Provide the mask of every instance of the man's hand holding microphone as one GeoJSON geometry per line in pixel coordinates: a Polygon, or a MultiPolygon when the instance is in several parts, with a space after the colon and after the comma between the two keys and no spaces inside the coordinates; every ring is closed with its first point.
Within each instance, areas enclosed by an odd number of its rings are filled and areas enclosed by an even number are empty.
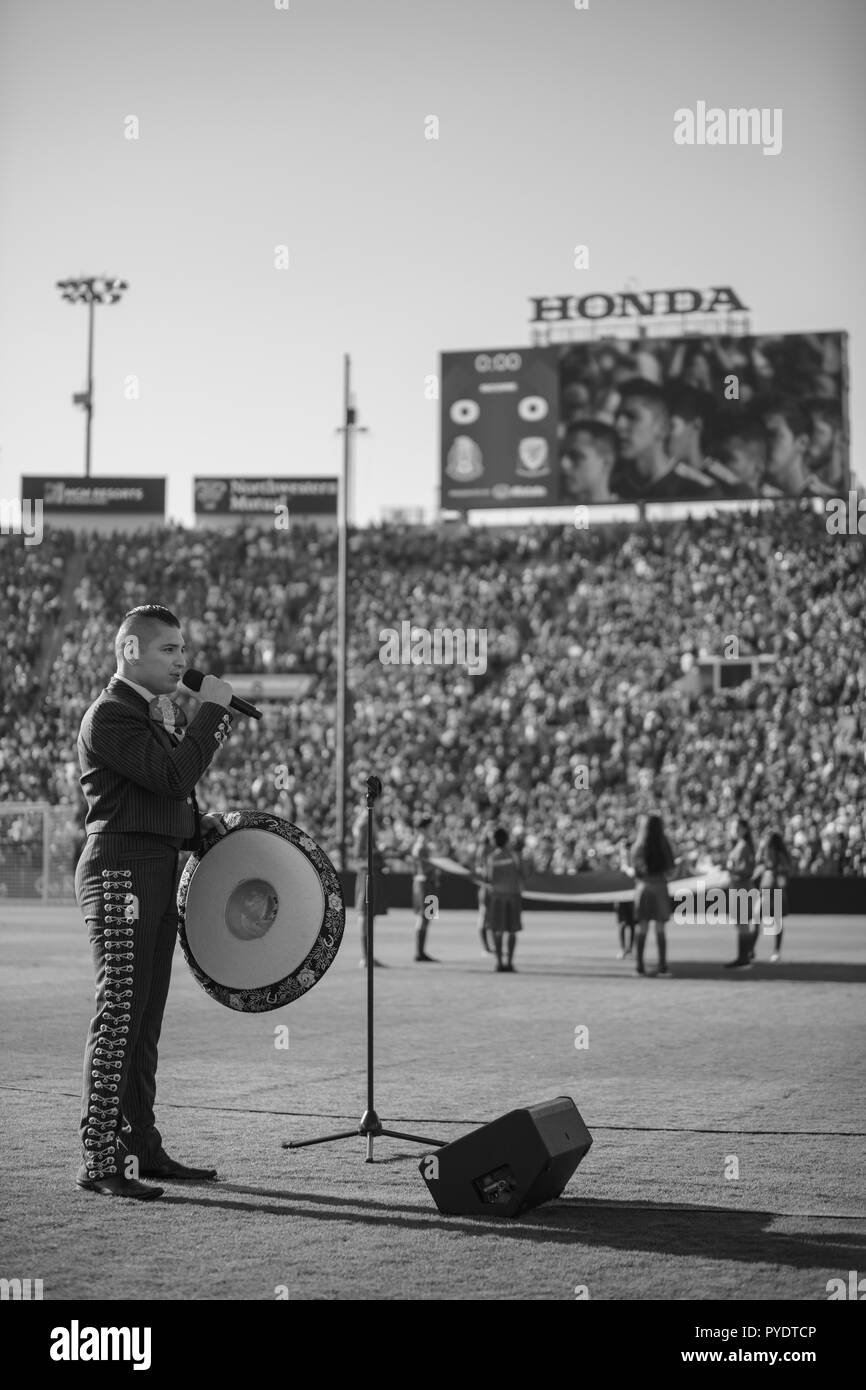
{"type": "Polygon", "coordinates": [[[181,679],[181,687],[185,693],[191,694],[194,699],[202,703],[214,703],[226,708],[230,707],[233,692],[230,683],[218,677],[211,675],[204,675],[198,687],[187,684],[187,677],[196,673],[186,672],[181,679]]]}
{"type": "Polygon", "coordinates": [[[201,702],[213,702],[249,717],[258,719],[262,718],[262,712],[248,701],[233,694],[231,685],[220,678],[210,675],[206,675],[192,668],[184,672],[181,682],[182,688],[201,702]]]}

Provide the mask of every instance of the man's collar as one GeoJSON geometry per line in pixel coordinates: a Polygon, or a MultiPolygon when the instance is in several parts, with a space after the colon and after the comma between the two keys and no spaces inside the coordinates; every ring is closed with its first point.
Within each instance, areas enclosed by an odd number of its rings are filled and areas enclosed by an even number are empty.
{"type": "Polygon", "coordinates": [[[155,694],[139,684],[133,682],[118,672],[115,672],[113,679],[118,681],[122,681],[139,695],[149,704],[156,698],[155,694]]]}

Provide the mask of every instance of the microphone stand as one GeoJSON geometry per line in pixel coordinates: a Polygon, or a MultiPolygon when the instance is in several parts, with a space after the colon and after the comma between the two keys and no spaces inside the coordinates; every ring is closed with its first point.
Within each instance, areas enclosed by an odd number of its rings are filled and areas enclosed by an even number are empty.
{"type": "Polygon", "coordinates": [[[367,831],[367,876],[365,902],[366,926],[366,1012],[367,1054],[367,1107],[362,1116],[358,1128],[326,1135],[302,1141],[283,1141],[282,1149],[296,1149],[350,1138],[361,1135],[366,1137],[366,1162],[373,1163],[373,1140],[377,1137],[387,1137],[430,1146],[443,1147],[447,1141],[408,1134],[383,1127],[374,1105],[374,923],[373,900],[374,872],[374,829],[373,806],[382,791],[382,782],[375,776],[369,776],[366,783],[367,831]]]}

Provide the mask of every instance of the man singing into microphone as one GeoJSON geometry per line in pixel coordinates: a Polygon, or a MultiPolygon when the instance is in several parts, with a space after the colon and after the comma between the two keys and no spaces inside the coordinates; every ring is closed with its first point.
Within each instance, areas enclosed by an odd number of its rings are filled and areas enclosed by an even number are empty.
{"type": "Polygon", "coordinates": [[[208,675],[195,695],[199,709],[190,723],[171,697],[185,668],[185,647],[178,619],[164,607],[148,605],[127,612],[115,638],[117,672],[83,717],[78,742],[81,784],[87,804],[85,845],[74,876],[76,897],[88,926],[96,977],[96,1009],[87,1037],[80,1130],[85,1159],[76,1179],[78,1186],[100,1194],[145,1200],[160,1197],[164,1189],[139,1182],[138,1178],[210,1179],[217,1175],[215,1169],[188,1168],[166,1155],[154,1117],[158,1044],[177,932],[176,889],[179,849],[200,847],[202,834],[224,832],[216,816],[200,815],[194,787],[231,730],[231,685],[208,675]]]}

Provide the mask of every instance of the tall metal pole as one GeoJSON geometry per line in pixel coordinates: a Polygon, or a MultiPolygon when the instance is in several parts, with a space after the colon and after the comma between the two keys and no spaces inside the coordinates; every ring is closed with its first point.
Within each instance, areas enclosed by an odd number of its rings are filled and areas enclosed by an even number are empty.
{"type": "Polygon", "coordinates": [[[127,282],[107,276],[94,276],[57,281],[56,285],[65,301],[72,303],[86,302],[88,309],[87,381],[86,390],[72,395],[73,404],[84,408],[86,416],[85,441],[85,476],[89,478],[91,474],[92,424],[94,392],[93,371],[95,310],[96,304],[116,304],[129,287],[127,282]]]}
{"type": "Polygon", "coordinates": [[[93,350],[95,307],[95,298],[91,295],[88,304],[88,353],[87,376],[86,421],[85,456],[85,466],[86,478],[91,476],[91,426],[93,410],[93,350]]]}
{"type": "Polygon", "coordinates": [[[343,461],[339,492],[338,515],[337,646],[336,761],[337,832],[339,869],[342,873],[347,871],[346,850],[347,755],[346,740],[347,687],[347,540],[351,451],[350,370],[349,354],[344,354],[344,435],[343,461]]]}

